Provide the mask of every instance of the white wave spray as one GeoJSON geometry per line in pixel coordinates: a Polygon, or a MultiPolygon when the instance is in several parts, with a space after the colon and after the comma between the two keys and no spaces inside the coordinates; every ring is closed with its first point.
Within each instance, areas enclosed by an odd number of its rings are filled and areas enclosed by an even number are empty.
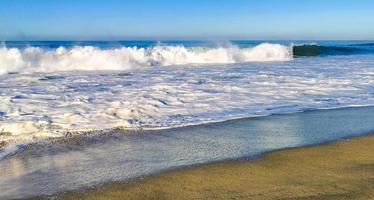
{"type": "Polygon", "coordinates": [[[61,71],[84,70],[123,70],[138,67],[163,66],[174,65],[197,64],[217,64],[272,61],[286,61],[292,59],[292,48],[278,44],[264,43],[251,48],[242,48],[232,45],[227,47],[207,48],[187,48],[183,46],[158,46],[146,48],[127,47],[108,49],[102,49],[91,46],[78,46],[71,48],[60,47],[56,49],[45,49],[38,47],[29,47],[22,49],[14,48],[0,47],[0,74],[12,72],[46,72],[61,71]]]}

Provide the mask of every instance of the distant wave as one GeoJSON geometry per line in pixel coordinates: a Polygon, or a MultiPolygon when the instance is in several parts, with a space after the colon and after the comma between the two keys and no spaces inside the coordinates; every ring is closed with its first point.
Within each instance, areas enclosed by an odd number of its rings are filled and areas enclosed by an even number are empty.
{"type": "Polygon", "coordinates": [[[124,47],[109,49],[102,49],[92,46],[76,46],[71,48],[61,47],[53,49],[46,49],[38,47],[14,48],[0,47],[0,74],[15,72],[46,72],[61,71],[84,70],[122,70],[137,67],[164,66],[173,65],[198,64],[213,64],[218,63],[222,64],[231,63],[278,61],[286,61],[292,59],[292,51],[290,47],[278,44],[264,43],[251,48],[242,48],[232,45],[227,47],[207,48],[200,47],[189,48],[182,46],[157,46],[145,48],[131,47],[124,47]]]}
{"type": "Polygon", "coordinates": [[[345,55],[362,53],[365,51],[362,49],[356,47],[359,46],[371,46],[368,44],[364,44],[348,46],[341,47],[339,46],[322,46],[313,44],[311,45],[306,45],[294,46],[293,49],[293,54],[295,57],[306,56],[317,56],[338,55],[345,55]]]}
{"type": "Polygon", "coordinates": [[[372,43],[366,43],[354,44],[350,46],[359,46],[370,47],[374,47],[374,42],[372,43]]]}

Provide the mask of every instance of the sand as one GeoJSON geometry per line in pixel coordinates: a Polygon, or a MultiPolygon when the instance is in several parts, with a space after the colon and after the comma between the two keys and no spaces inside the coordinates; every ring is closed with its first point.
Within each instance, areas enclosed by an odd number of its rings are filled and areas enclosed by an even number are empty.
{"type": "Polygon", "coordinates": [[[339,200],[374,199],[374,134],[363,137],[309,147],[288,149],[268,153],[254,161],[228,161],[186,168],[155,175],[130,183],[111,183],[97,188],[84,191],[70,192],[59,195],[58,197],[65,200],[78,199],[93,199],[97,200],[126,199],[168,199],[172,200],[181,199],[301,199],[335,199],[339,200]]]}

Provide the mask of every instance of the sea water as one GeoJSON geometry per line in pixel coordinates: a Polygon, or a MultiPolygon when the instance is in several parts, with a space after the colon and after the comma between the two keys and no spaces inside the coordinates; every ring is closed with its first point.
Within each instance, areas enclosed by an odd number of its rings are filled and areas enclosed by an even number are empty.
{"type": "Polygon", "coordinates": [[[10,155],[28,144],[42,142],[50,139],[117,129],[164,129],[222,121],[247,117],[264,116],[275,114],[299,112],[307,110],[365,106],[374,105],[374,43],[369,41],[202,41],[141,41],[99,42],[53,41],[51,42],[3,42],[0,48],[0,158],[10,155]]]}

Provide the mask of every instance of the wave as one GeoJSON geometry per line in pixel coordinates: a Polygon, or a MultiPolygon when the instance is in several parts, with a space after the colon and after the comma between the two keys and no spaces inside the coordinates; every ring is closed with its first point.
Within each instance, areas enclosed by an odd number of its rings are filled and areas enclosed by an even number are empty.
{"type": "Polygon", "coordinates": [[[353,46],[357,46],[370,47],[374,47],[374,42],[372,43],[362,43],[350,45],[353,46]]]}
{"type": "Polygon", "coordinates": [[[286,61],[292,59],[292,52],[290,47],[278,44],[264,43],[251,48],[242,48],[232,45],[226,47],[208,48],[198,47],[192,48],[187,48],[183,46],[157,46],[145,48],[131,47],[125,47],[110,49],[102,49],[92,46],[77,46],[70,48],[61,47],[54,49],[45,49],[38,47],[27,47],[23,49],[15,48],[0,47],[0,74],[15,72],[44,72],[63,71],[86,70],[122,70],[137,67],[164,66],[173,65],[200,64],[222,64],[250,62],[279,61],[286,61]]]}
{"type": "Polygon", "coordinates": [[[346,55],[362,53],[364,52],[364,50],[359,48],[350,46],[351,47],[327,46],[322,46],[313,44],[311,45],[307,45],[293,46],[292,50],[295,57],[310,56],[318,56],[339,55],[346,55]]]}

